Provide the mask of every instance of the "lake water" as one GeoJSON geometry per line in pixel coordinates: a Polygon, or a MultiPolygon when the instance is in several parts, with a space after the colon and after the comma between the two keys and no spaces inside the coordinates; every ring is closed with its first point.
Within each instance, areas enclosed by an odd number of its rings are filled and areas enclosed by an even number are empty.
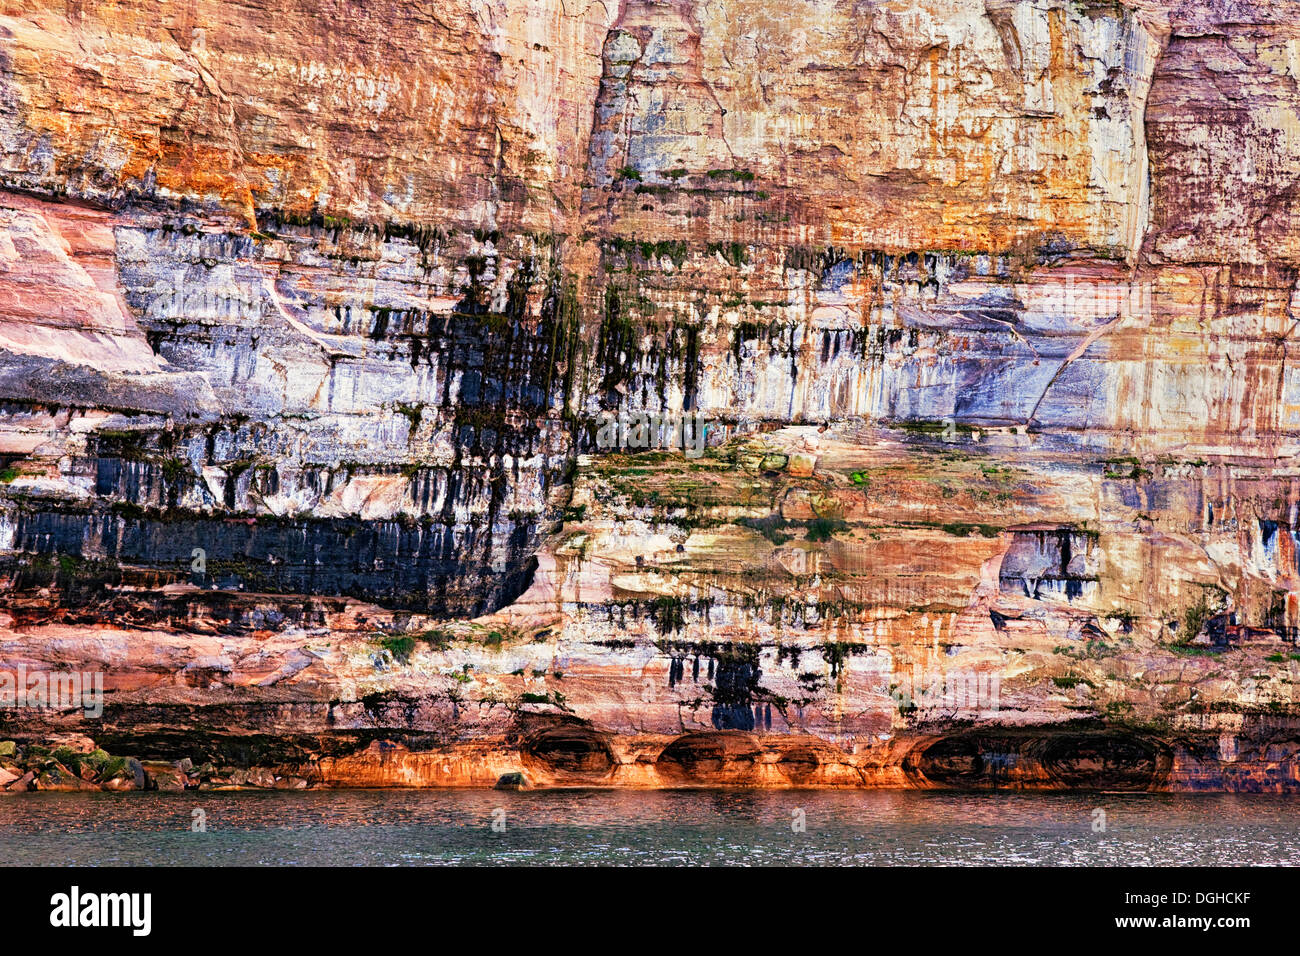
{"type": "Polygon", "coordinates": [[[809,865],[1197,865],[1300,864],[1300,797],[1261,795],[962,794],[908,791],[762,791],[706,790],[645,792],[588,790],[525,792],[385,791],[32,794],[0,797],[0,855],[8,865],[436,865],[440,864],[809,865]]]}

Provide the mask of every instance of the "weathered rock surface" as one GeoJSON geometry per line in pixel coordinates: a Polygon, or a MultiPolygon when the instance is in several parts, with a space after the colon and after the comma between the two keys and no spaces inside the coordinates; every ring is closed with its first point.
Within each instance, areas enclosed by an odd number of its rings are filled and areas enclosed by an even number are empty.
{"type": "MultiPolygon", "coordinates": [[[[0,733],[29,747],[71,733],[140,764],[140,786],[663,786],[724,785],[1294,790],[1300,787],[1300,517],[1300,382],[1288,358],[1296,322],[1300,26],[1283,0],[910,0],[351,3],[9,0],[0,14],[0,672],[101,672],[103,715],[69,707],[0,709],[0,733]],[[703,448],[607,448],[608,421],[644,414],[705,429],[703,448]]],[[[45,788],[109,785],[52,768],[28,782],[45,788]]]]}

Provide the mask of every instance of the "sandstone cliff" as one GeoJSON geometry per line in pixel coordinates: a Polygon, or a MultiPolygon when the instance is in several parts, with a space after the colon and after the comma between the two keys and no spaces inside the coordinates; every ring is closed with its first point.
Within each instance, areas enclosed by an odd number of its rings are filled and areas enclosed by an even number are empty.
{"type": "Polygon", "coordinates": [[[0,670],[102,672],[107,693],[102,717],[71,708],[2,710],[0,738],[207,767],[203,785],[490,785],[509,773],[541,785],[990,786],[1300,789],[1300,558],[1300,378],[1289,364],[1300,266],[1300,26],[1283,0],[453,0],[397,3],[350,0],[0,0],[0,670]],[[704,452],[602,447],[601,426],[644,413],[701,424],[704,452]]]}

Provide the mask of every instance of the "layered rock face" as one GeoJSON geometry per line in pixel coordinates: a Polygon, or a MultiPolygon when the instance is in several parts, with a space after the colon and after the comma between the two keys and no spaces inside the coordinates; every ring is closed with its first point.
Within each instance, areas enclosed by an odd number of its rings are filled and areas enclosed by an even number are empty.
{"type": "Polygon", "coordinates": [[[102,673],[105,705],[3,708],[0,737],[153,761],[189,761],[201,786],[489,786],[505,775],[548,786],[859,786],[1290,790],[1300,788],[1300,712],[1294,699],[1300,627],[1300,380],[1288,362],[1295,326],[1300,27],[1282,0],[807,0],[405,3],[9,0],[0,14],[0,671],[102,673]]]}

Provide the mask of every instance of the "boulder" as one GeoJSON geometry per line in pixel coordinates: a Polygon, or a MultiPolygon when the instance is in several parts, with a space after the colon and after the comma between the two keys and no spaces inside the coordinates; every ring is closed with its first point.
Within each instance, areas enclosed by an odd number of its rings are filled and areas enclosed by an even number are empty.
{"type": "Polygon", "coordinates": [[[501,775],[495,784],[494,789],[499,790],[521,791],[532,789],[531,784],[527,777],[521,772],[512,772],[501,775]]]}
{"type": "Polygon", "coordinates": [[[168,792],[181,792],[187,788],[188,778],[171,763],[158,761],[143,762],[143,767],[147,777],[146,789],[168,792]]]}
{"type": "Polygon", "coordinates": [[[257,767],[248,769],[246,780],[246,786],[270,789],[276,788],[277,778],[270,771],[257,767]]]}
{"type": "Polygon", "coordinates": [[[132,777],[134,788],[138,790],[142,790],[146,789],[148,780],[146,772],[142,763],[137,758],[127,758],[127,767],[132,777]]]}
{"type": "Polygon", "coordinates": [[[86,790],[98,790],[97,786],[83,780],[67,767],[54,761],[36,777],[32,784],[32,789],[43,791],[62,792],[76,792],[86,790]]]}

